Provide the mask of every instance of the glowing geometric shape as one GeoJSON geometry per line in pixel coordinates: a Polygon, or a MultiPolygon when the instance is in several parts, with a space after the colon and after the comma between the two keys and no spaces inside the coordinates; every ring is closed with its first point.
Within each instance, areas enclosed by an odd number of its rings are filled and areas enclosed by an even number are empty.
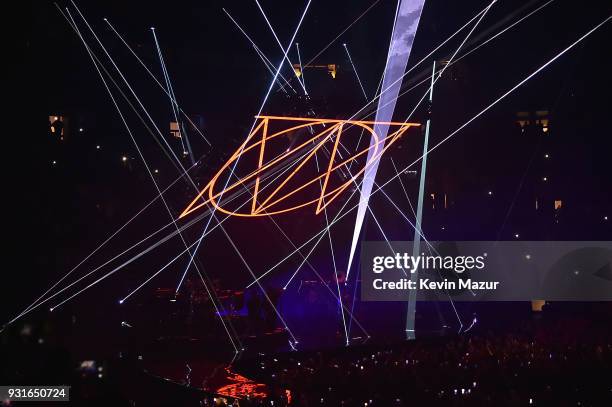
{"type": "Polygon", "coordinates": [[[279,214],[292,211],[311,205],[315,206],[315,213],[319,214],[349,186],[411,127],[421,125],[417,123],[406,123],[362,121],[270,116],[256,116],[259,121],[243,143],[181,214],[180,219],[207,204],[211,204],[219,211],[229,215],[245,217],[255,217],[279,214]],[[367,147],[336,164],[338,149],[347,126],[358,126],[370,133],[374,142],[367,147]],[[297,156],[299,151],[312,147],[297,165],[270,193],[262,194],[261,175],[297,156]],[[314,134],[296,147],[286,150],[264,163],[265,154],[271,142],[277,142],[280,137],[287,136],[300,129],[313,131],[315,126],[324,126],[324,130],[314,134]],[[236,165],[236,161],[250,154],[256,154],[259,146],[257,167],[245,176],[223,189],[216,191],[217,184],[221,176],[236,165]],[[328,161],[317,175],[293,187],[288,186],[320,150],[329,142],[333,142],[333,148],[328,161]],[[218,199],[239,187],[247,187],[252,181],[253,187],[251,205],[244,205],[237,209],[225,207],[218,199]],[[370,157],[363,167],[342,184],[330,188],[330,175],[368,152],[370,157]],[[315,197],[309,196],[301,201],[291,203],[290,198],[295,198],[296,194],[314,185],[319,180],[323,181],[320,190],[315,197]],[[374,130],[375,125],[383,124],[397,128],[384,139],[380,139],[374,130]],[[300,123],[269,134],[270,123],[297,122],[300,123]]]}

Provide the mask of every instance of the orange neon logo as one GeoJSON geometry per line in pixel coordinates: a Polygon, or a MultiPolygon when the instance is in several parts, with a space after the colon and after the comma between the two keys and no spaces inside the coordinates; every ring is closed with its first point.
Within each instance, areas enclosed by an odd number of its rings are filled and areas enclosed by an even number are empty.
{"type": "Polygon", "coordinates": [[[344,191],[411,127],[421,125],[417,123],[402,123],[268,116],[258,116],[256,126],[243,143],[181,214],[180,219],[209,203],[219,211],[231,215],[246,217],[265,216],[284,213],[311,205],[315,206],[317,215],[344,191]],[[371,136],[375,141],[359,151],[356,146],[349,150],[342,143],[350,139],[355,142],[355,129],[362,133],[365,140],[371,136]],[[231,206],[228,197],[233,193],[240,192],[246,188],[250,191],[249,202],[231,206]],[[367,155],[372,150],[370,158],[357,172],[341,179],[339,172],[346,174],[351,163],[367,155]],[[381,140],[375,130],[376,125],[389,125],[388,136],[381,140]],[[270,174],[278,172],[275,183],[264,178],[274,178],[270,174]],[[246,166],[247,175],[235,178],[238,173],[245,171],[246,166]],[[284,144],[290,141],[295,144],[286,149],[284,144]],[[234,178],[227,179],[234,169],[234,178]],[[332,173],[337,175],[336,179],[332,181],[332,173]],[[288,123],[292,126],[283,129],[288,123]],[[319,156],[326,156],[323,161],[319,156]]]}

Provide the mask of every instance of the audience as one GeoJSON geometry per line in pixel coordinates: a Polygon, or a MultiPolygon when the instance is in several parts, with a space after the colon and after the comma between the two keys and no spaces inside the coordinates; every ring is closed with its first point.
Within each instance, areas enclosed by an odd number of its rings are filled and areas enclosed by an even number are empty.
{"type": "Polygon", "coordinates": [[[331,406],[470,405],[527,406],[531,405],[582,406],[612,405],[612,343],[609,335],[596,329],[588,329],[579,321],[571,320],[566,322],[515,330],[511,333],[470,333],[452,338],[423,339],[393,346],[361,348],[353,347],[338,351],[307,353],[291,353],[285,356],[265,356],[243,363],[242,369],[259,381],[271,384],[269,399],[260,402],[266,405],[286,405],[288,393],[293,406],[331,406]]]}

